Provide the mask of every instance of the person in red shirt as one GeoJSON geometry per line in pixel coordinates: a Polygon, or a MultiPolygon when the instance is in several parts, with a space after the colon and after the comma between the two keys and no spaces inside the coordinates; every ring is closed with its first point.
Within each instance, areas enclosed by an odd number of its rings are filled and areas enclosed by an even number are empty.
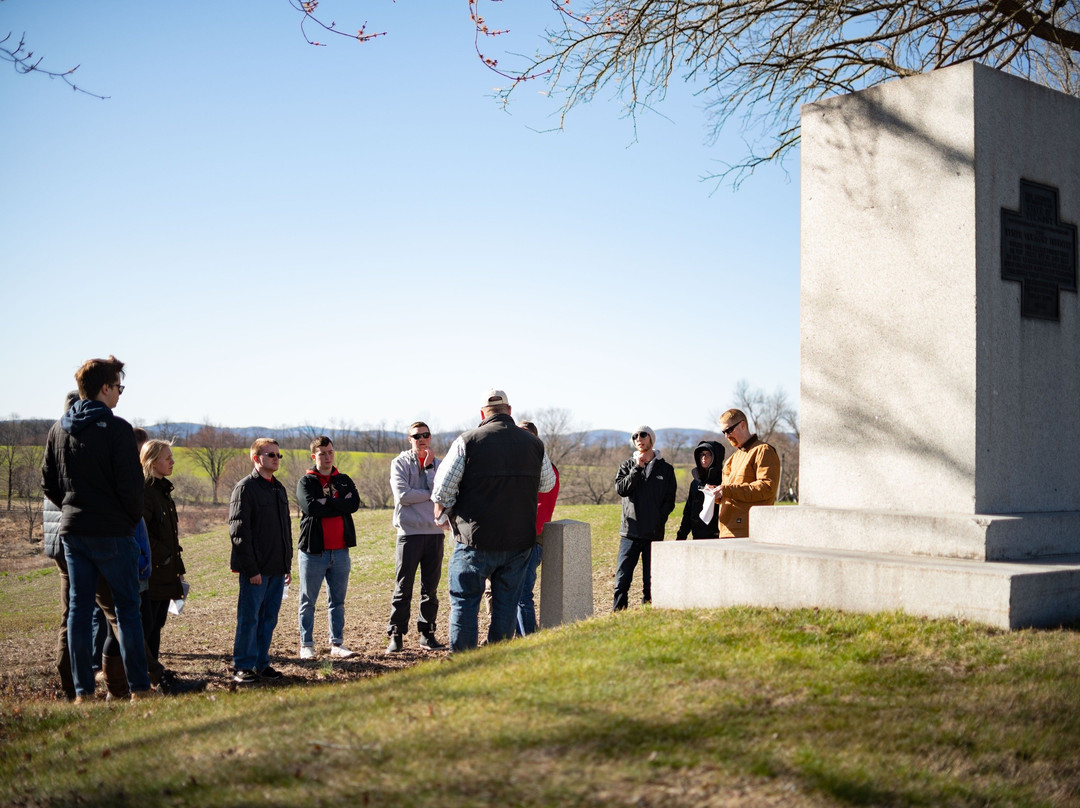
{"type": "MultiPolygon", "coordinates": [[[[541,541],[544,527],[551,519],[558,495],[560,486],[558,469],[552,464],[556,482],[550,491],[538,493],[536,529],[537,540],[531,559],[527,564],[517,611],[517,620],[516,635],[523,636],[535,632],[537,628],[534,591],[538,568],[541,564],[543,547],[541,541]]],[[[538,429],[532,421],[522,421],[519,426],[538,438],[538,429]]]]}
{"type": "Polygon", "coordinates": [[[360,498],[355,485],[349,476],[338,471],[334,464],[335,452],[331,438],[318,435],[310,444],[314,465],[297,483],[297,497],[302,515],[300,526],[299,557],[300,596],[298,610],[301,660],[313,659],[315,655],[313,633],[315,604],[324,579],[327,585],[327,600],[331,657],[347,658],[355,654],[343,644],[345,613],[344,605],[351,567],[350,548],[356,545],[356,533],[352,516],[359,508],[360,498]]]}

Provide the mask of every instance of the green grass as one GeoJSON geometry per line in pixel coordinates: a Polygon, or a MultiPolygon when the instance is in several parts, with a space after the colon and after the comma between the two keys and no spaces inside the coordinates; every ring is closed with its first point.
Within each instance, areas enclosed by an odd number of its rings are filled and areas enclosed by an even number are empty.
{"type": "MultiPolygon", "coordinates": [[[[1075,686],[1080,634],[1071,630],[1003,632],[970,624],[889,614],[870,616],[811,610],[787,612],[750,608],[676,612],[636,608],[447,659],[434,658],[411,669],[361,681],[271,688],[111,706],[0,699],[0,804],[118,806],[316,806],[330,804],[409,806],[690,806],[725,805],[818,806],[1080,806],[1080,696],[1075,686]]],[[[348,609],[386,611],[393,568],[393,531],[387,510],[357,514],[359,545],[354,552],[348,609]]],[[[0,576],[0,642],[17,642],[19,633],[55,621],[55,573],[0,576]]],[[[235,598],[235,579],[227,569],[228,539],[222,529],[183,539],[194,593],[184,617],[169,624],[176,632],[210,600],[235,598]]],[[[558,507],[555,517],[585,520],[592,525],[594,581],[603,600],[609,597],[619,521],[619,506],[558,507]]]]}
{"type": "Polygon", "coordinates": [[[1000,633],[979,627],[889,614],[872,617],[820,612],[732,609],[708,612],[637,611],[596,619],[370,681],[161,701],[148,706],[5,706],[0,772],[13,804],[63,804],[79,793],[85,805],[318,805],[341,802],[380,805],[721,805],[721,796],[742,794],[753,801],[811,805],[1070,805],[1080,796],[1079,734],[1073,669],[1078,637],[1067,631],[1000,633]]]}

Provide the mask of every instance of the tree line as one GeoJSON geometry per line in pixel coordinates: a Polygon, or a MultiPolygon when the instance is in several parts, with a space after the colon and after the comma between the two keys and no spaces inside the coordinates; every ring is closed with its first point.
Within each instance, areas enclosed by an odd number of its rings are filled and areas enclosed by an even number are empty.
{"type": "MultiPolygon", "coordinates": [[[[389,480],[391,458],[409,446],[403,430],[384,423],[363,430],[346,423],[333,423],[329,428],[310,425],[271,432],[287,452],[278,473],[294,501],[296,480],[311,466],[308,450],[311,438],[324,434],[330,436],[339,452],[338,469],[354,478],[364,508],[392,508],[393,495],[389,480]]],[[[560,407],[518,413],[518,419],[536,422],[549,456],[560,472],[560,504],[605,504],[619,501],[613,485],[618,467],[633,451],[622,436],[613,432],[598,439],[576,423],[571,412],[560,407]]],[[[186,450],[181,456],[203,474],[186,473],[180,461],[172,478],[179,506],[222,505],[235,482],[251,472],[248,437],[237,431],[207,421],[192,431],[167,421],[146,428],[151,438],[165,439],[186,450]]],[[[53,422],[43,419],[19,419],[15,415],[0,423],[0,479],[5,483],[7,512],[22,521],[31,541],[41,521],[41,468],[47,435],[53,422]]],[[[788,501],[798,501],[799,426],[797,414],[782,387],[769,394],[743,380],[735,386],[731,405],[745,411],[760,438],[775,447],[783,464],[778,498],[788,501]]],[[[693,449],[701,438],[728,444],[719,431],[665,430],[659,446],[664,456],[675,465],[693,466],[693,449]]],[[[433,433],[432,448],[442,458],[460,430],[433,433]]],[[[726,407],[708,413],[714,424],[726,407]]]]}

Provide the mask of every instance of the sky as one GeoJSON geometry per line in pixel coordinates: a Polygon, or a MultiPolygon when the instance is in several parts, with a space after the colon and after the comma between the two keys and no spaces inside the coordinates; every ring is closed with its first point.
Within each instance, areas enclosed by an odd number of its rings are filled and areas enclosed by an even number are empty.
{"type": "MultiPolygon", "coordinates": [[[[173,3],[6,0],[0,4],[0,35],[21,36],[54,72],[79,64],[77,83],[108,100],[87,97],[41,75],[22,76],[0,61],[0,178],[1,417],[56,418],[82,360],[112,354],[126,362],[126,388],[116,412],[134,423],[205,421],[229,426],[402,425],[421,418],[440,430],[475,423],[482,398],[490,387],[505,389],[517,415],[555,407],[569,410],[577,428],[710,428],[739,381],[798,400],[798,156],[759,170],[736,189],[700,179],[747,154],[743,134],[734,126],[710,147],[703,101],[682,85],[634,125],[610,91],[573,110],[559,130],[559,103],[541,79],[521,84],[505,111],[494,96],[505,82],[477,58],[466,0],[323,0],[319,13],[345,29],[388,33],[365,43],[310,30],[326,47],[306,45],[288,0],[173,3]]],[[[488,23],[511,33],[482,46],[506,68],[537,48],[553,13],[546,2],[482,4],[488,23]]]]}

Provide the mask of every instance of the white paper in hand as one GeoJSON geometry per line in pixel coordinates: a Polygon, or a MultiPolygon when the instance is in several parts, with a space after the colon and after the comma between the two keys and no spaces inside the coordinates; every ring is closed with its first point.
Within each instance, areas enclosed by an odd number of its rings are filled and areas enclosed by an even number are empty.
{"type": "Polygon", "coordinates": [[[707,524],[711,522],[715,508],[715,504],[714,495],[718,487],[707,485],[702,488],[704,497],[704,501],[702,509],[699,515],[700,520],[707,524]]]}

